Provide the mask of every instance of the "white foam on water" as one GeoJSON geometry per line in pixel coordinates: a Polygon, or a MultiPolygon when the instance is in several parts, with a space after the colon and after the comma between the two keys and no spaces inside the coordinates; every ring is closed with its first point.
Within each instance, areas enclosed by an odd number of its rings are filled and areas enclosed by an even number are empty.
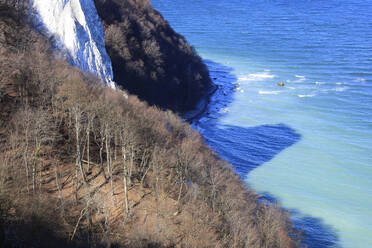
{"type": "Polygon", "coordinates": [[[322,82],[316,81],[315,84],[318,85],[324,85],[325,83],[326,82],[322,82]]]}
{"type": "Polygon", "coordinates": [[[309,97],[313,97],[316,95],[314,94],[301,94],[297,95],[298,97],[303,98],[309,97]]]}
{"type": "Polygon", "coordinates": [[[221,113],[226,113],[230,112],[229,107],[228,109],[227,107],[222,109],[218,112],[221,113]]]}
{"type": "Polygon", "coordinates": [[[329,92],[331,91],[340,92],[347,91],[345,90],[349,89],[349,87],[335,87],[337,88],[327,89],[323,89],[319,91],[324,92],[329,92]]]}
{"type": "Polygon", "coordinates": [[[254,73],[246,75],[240,75],[238,78],[239,81],[262,81],[275,78],[276,76],[272,74],[269,73],[269,71],[265,71],[261,73],[254,73]]]}
{"type": "Polygon", "coordinates": [[[348,87],[340,87],[332,89],[334,91],[338,92],[342,92],[348,89],[348,87]]]}
{"type": "Polygon", "coordinates": [[[342,83],[341,82],[337,82],[334,84],[338,85],[342,85],[342,83]]]}
{"type": "Polygon", "coordinates": [[[267,91],[259,90],[259,92],[258,93],[262,95],[277,95],[281,92],[277,91],[267,91]]]}
{"type": "Polygon", "coordinates": [[[234,89],[236,90],[235,91],[242,93],[244,93],[244,90],[239,87],[238,87],[234,89]]]}
{"type": "Polygon", "coordinates": [[[363,78],[356,78],[358,79],[354,79],[353,81],[358,82],[364,82],[367,80],[363,78]]]}
{"type": "Polygon", "coordinates": [[[295,87],[287,86],[285,88],[292,90],[297,89],[295,87]]]}
{"type": "Polygon", "coordinates": [[[298,83],[298,82],[302,82],[306,80],[306,77],[304,76],[299,75],[295,75],[295,77],[298,79],[293,81],[293,82],[298,83]]]}

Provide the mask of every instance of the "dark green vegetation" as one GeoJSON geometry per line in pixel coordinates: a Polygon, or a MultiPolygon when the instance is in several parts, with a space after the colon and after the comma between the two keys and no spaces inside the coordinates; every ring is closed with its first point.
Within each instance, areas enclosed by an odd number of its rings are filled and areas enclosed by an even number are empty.
{"type": "Polygon", "coordinates": [[[293,231],[287,215],[278,207],[259,202],[257,195],[247,190],[226,162],[221,160],[206,146],[198,133],[171,112],[164,112],[148,105],[131,95],[127,99],[123,91],[116,91],[104,86],[96,79],[81,72],[55,57],[47,40],[33,30],[20,13],[5,5],[0,5],[0,210],[0,247],[279,247],[288,248],[298,245],[290,235],[293,231]]]}
{"type": "Polygon", "coordinates": [[[181,113],[194,107],[202,97],[206,96],[212,85],[207,67],[203,64],[201,59],[185,39],[173,30],[158,11],[154,10],[148,0],[95,0],[98,12],[103,22],[106,35],[106,47],[112,62],[115,81],[131,93],[138,95],[141,99],[164,108],[170,109],[181,113]]]}

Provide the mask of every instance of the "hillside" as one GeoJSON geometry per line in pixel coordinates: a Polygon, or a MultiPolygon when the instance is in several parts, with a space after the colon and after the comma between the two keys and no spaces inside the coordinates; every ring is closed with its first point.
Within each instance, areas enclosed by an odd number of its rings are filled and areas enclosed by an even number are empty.
{"type": "Polygon", "coordinates": [[[98,13],[103,22],[106,35],[105,41],[107,50],[111,58],[114,74],[114,81],[121,85],[132,94],[138,95],[143,100],[155,105],[181,113],[196,106],[200,99],[208,94],[212,86],[208,70],[193,48],[187,42],[184,37],[176,33],[164,19],[160,13],[152,8],[149,0],[95,0],[98,13]]]}
{"type": "Polygon", "coordinates": [[[296,247],[294,233],[286,213],[278,207],[259,201],[255,193],[247,190],[228,164],[207,147],[198,133],[174,114],[150,107],[135,96],[103,86],[99,80],[72,67],[55,56],[48,40],[35,31],[23,15],[7,5],[0,4],[0,199],[0,247],[284,247],[296,247]]]}

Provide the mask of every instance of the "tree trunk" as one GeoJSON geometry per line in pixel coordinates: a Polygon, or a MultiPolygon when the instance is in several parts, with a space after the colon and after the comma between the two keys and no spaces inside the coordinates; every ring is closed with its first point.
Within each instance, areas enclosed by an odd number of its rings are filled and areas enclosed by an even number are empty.
{"type": "Polygon", "coordinates": [[[26,139],[26,145],[23,156],[24,160],[24,162],[26,173],[26,185],[27,191],[29,194],[29,173],[28,156],[27,157],[29,144],[28,135],[28,128],[26,128],[26,135],[25,133],[26,139]]]}
{"type": "Polygon", "coordinates": [[[77,204],[78,199],[78,195],[79,183],[78,175],[79,173],[78,168],[79,167],[75,166],[75,200],[77,204]]]}
{"type": "Polygon", "coordinates": [[[61,185],[59,181],[58,167],[56,163],[55,164],[55,176],[57,189],[59,193],[59,197],[61,204],[62,217],[63,215],[64,217],[64,202],[63,198],[62,189],[61,185]]]}
{"type": "Polygon", "coordinates": [[[100,157],[100,161],[101,169],[105,179],[107,180],[107,178],[104,167],[103,160],[103,153],[105,138],[103,132],[101,132],[101,137],[100,148],[99,153],[100,157]]]}
{"type": "Polygon", "coordinates": [[[87,156],[88,172],[92,171],[91,170],[90,165],[90,120],[88,120],[87,133],[87,156]]]}
{"type": "Polygon", "coordinates": [[[126,214],[128,217],[129,211],[129,206],[128,195],[127,178],[128,171],[127,170],[126,162],[125,149],[123,145],[122,149],[123,171],[123,181],[124,185],[125,203],[126,214]]]}
{"type": "Polygon", "coordinates": [[[117,136],[118,135],[114,134],[114,161],[117,160],[117,136]]]}
{"type": "Polygon", "coordinates": [[[132,144],[131,149],[131,159],[130,164],[129,175],[128,179],[129,177],[129,185],[132,185],[132,173],[134,162],[134,149],[132,144]]]}
{"type": "Polygon", "coordinates": [[[36,142],[36,149],[34,153],[33,169],[32,173],[33,187],[33,191],[35,194],[36,186],[37,169],[38,157],[40,149],[40,143],[39,145],[37,140],[36,142]]]}
{"type": "Polygon", "coordinates": [[[182,194],[183,187],[184,183],[181,181],[181,185],[179,189],[178,199],[177,200],[177,204],[179,205],[182,194]]]}
{"type": "Polygon", "coordinates": [[[81,115],[79,110],[78,109],[75,113],[75,122],[76,140],[76,165],[80,170],[82,177],[84,183],[87,183],[86,178],[83,166],[82,165],[81,157],[80,144],[80,117],[81,115]]]}
{"type": "Polygon", "coordinates": [[[107,168],[109,176],[110,183],[112,196],[114,196],[113,178],[112,172],[111,159],[110,142],[111,141],[109,131],[107,126],[106,128],[106,139],[105,137],[106,143],[106,152],[107,164],[107,168]]]}

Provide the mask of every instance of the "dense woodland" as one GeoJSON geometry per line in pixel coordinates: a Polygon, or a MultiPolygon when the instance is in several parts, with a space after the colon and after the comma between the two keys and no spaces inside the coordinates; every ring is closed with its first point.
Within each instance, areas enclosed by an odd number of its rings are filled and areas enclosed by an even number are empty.
{"type": "Polygon", "coordinates": [[[106,87],[95,77],[85,74],[61,60],[53,53],[48,40],[34,30],[22,13],[6,4],[0,5],[0,247],[266,247],[298,247],[298,240],[287,215],[280,207],[258,200],[258,195],[248,190],[235,174],[228,163],[222,160],[204,144],[202,137],[188,125],[171,112],[162,111],[121,90],[116,91],[106,87]]]}
{"type": "Polygon", "coordinates": [[[112,61],[115,81],[131,93],[152,104],[181,113],[191,109],[198,103],[201,98],[207,96],[212,86],[208,69],[194,50],[181,35],[177,34],[164,19],[160,13],[152,8],[149,0],[95,0],[98,13],[103,22],[106,35],[106,48],[112,61]]]}

